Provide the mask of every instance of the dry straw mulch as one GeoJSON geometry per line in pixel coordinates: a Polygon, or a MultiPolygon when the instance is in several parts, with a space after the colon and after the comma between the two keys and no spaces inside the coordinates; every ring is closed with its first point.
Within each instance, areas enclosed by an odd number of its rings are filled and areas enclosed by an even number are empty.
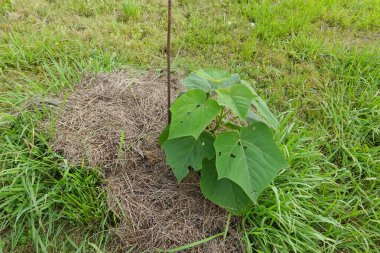
{"type": "MultiPolygon", "coordinates": [[[[109,207],[122,219],[114,230],[114,235],[118,238],[117,249],[122,253],[134,245],[134,252],[153,252],[155,248],[167,249],[191,243],[222,232],[226,226],[227,212],[203,198],[198,185],[198,174],[193,174],[183,182],[178,183],[165,163],[165,156],[157,142],[158,137],[166,123],[166,92],[165,79],[154,72],[141,72],[129,70],[85,76],[73,91],[60,97],[55,117],[56,135],[52,145],[55,150],[61,152],[71,164],[80,164],[83,160],[88,166],[101,167],[106,177],[109,207]]],[[[236,222],[233,220],[226,242],[220,237],[186,252],[241,252],[241,244],[236,228],[236,222]]],[[[179,92],[178,80],[174,79],[173,99],[179,92]]]]}

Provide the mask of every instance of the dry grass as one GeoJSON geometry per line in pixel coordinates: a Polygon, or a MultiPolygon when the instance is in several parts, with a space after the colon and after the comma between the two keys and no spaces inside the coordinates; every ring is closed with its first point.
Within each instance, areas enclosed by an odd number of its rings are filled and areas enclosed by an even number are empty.
{"type": "MultiPolygon", "coordinates": [[[[107,178],[108,201],[111,208],[120,218],[120,223],[114,232],[119,237],[117,250],[122,251],[134,246],[136,252],[157,248],[172,248],[197,241],[224,231],[228,214],[226,212],[203,198],[198,185],[198,175],[194,174],[184,182],[178,183],[165,163],[165,157],[157,142],[158,137],[166,123],[166,99],[165,81],[156,74],[152,72],[142,74],[134,71],[118,72],[85,77],[72,93],[64,95],[55,119],[56,131],[53,148],[62,153],[71,164],[79,164],[83,161],[88,165],[102,168],[107,178]]],[[[229,238],[225,243],[222,239],[216,239],[207,244],[194,248],[190,252],[239,252],[241,244],[236,229],[233,224],[229,238]]],[[[174,84],[174,96],[178,95],[179,91],[178,85],[174,84]]]]}

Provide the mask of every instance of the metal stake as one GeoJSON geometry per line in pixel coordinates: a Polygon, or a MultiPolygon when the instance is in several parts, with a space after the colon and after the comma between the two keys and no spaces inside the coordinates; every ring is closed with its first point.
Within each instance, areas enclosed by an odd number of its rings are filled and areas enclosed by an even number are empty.
{"type": "Polygon", "coordinates": [[[168,120],[168,124],[170,124],[171,120],[170,105],[171,107],[171,19],[172,1],[170,0],[168,0],[168,21],[167,40],[167,87],[167,110],[168,120]]]}

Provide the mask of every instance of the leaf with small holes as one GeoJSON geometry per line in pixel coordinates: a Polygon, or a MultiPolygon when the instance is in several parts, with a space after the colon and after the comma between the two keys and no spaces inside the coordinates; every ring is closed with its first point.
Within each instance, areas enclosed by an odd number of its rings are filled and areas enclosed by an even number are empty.
{"type": "Polygon", "coordinates": [[[217,115],[220,110],[220,107],[216,101],[208,97],[204,91],[198,89],[194,89],[189,91],[178,98],[173,104],[171,108],[172,118],[172,122],[170,126],[169,135],[169,139],[171,139],[186,136],[193,136],[196,140],[202,132],[212,121],[217,115]]]}
{"type": "Polygon", "coordinates": [[[202,168],[201,173],[200,186],[202,191],[206,198],[224,208],[230,212],[235,215],[239,215],[243,213],[248,207],[251,202],[249,198],[241,188],[231,180],[224,178],[218,180],[217,172],[215,166],[215,156],[212,160],[204,159],[202,168]]]}
{"type": "Polygon", "coordinates": [[[248,87],[243,84],[239,83],[227,88],[217,89],[218,96],[217,100],[220,105],[225,106],[229,108],[238,116],[242,119],[246,118],[249,108],[251,105],[252,101],[255,96],[248,87]]]}
{"type": "Polygon", "coordinates": [[[166,140],[163,146],[166,156],[168,165],[172,168],[176,178],[180,181],[185,177],[186,177],[189,171],[188,168],[190,166],[195,170],[200,170],[202,167],[202,161],[204,158],[211,159],[215,155],[214,144],[214,136],[207,132],[203,132],[197,140],[191,136],[180,137],[178,138],[166,140]]]}
{"type": "Polygon", "coordinates": [[[281,153],[273,139],[271,131],[265,123],[254,123],[237,131],[223,132],[217,135],[215,142],[216,160],[216,166],[219,179],[226,178],[231,180],[241,187],[250,199],[256,203],[260,194],[270,183],[281,169],[287,167],[287,164],[284,160],[281,153]]]}
{"type": "Polygon", "coordinates": [[[189,89],[201,89],[207,92],[221,88],[227,87],[240,82],[240,76],[237,74],[232,74],[232,75],[227,72],[222,70],[210,69],[201,69],[191,73],[188,77],[186,77],[183,81],[184,86],[189,89]]]}

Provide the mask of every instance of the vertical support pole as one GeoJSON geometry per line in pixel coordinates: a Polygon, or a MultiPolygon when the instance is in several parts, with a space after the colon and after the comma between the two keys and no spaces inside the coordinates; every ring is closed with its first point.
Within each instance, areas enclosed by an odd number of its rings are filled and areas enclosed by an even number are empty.
{"type": "Polygon", "coordinates": [[[167,88],[167,108],[168,124],[170,124],[171,120],[170,105],[171,107],[171,19],[172,5],[172,1],[170,0],[168,0],[168,21],[167,40],[167,88]]]}

